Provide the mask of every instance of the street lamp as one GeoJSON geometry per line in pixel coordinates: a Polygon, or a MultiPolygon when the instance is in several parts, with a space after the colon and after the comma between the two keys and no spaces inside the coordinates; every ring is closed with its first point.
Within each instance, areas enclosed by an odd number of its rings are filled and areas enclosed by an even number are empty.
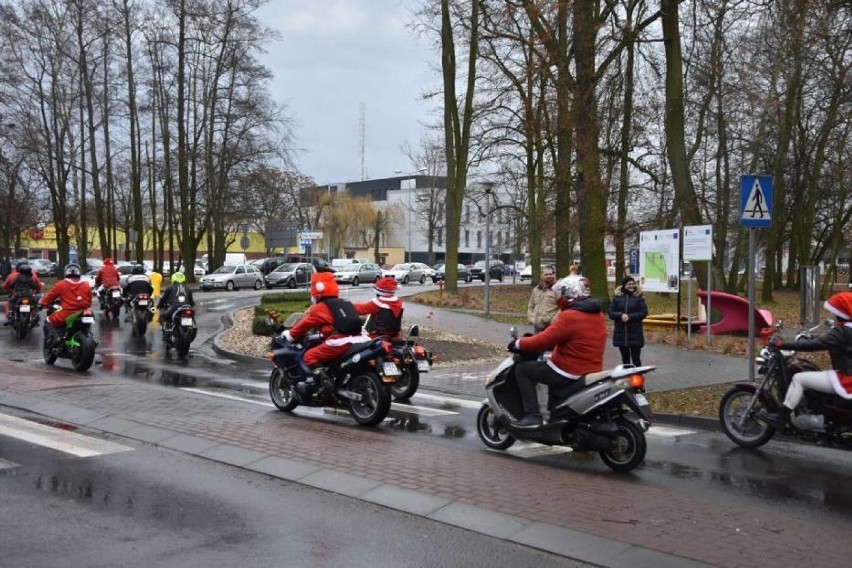
{"type": "MultiPolygon", "coordinates": [[[[408,243],[405,256],[405,262],[411,262],[412,250],[412,211],[411,194],[414,188],[412,186],[417,184],[412,182],[414,175],[425,173],[428,169],[424,167],[422,168],[418,168],[416,171],[407,173],[409,182],[408,195],[407,193],[408,209],[408,243]]],[[[400,174],[404,174],[403,170],[395,170],[395,173],[400,174]]]]}
{"type": "Polygon", "coordinates": [[[484,298],[485,316],[488,317],[490,313],[490,241],[490,225],[491,203],[491,197],[494,185],[494,182],[484,182],[482,183],[486,196],[486,224],[485,247],[485,264],[484,269],[485,281],[484,298]]]}

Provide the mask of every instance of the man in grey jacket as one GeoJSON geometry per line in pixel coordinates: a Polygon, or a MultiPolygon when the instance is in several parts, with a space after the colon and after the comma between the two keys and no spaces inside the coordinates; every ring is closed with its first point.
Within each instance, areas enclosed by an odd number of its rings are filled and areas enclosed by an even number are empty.
{"type": "Polygon", "coordinates": [[[527,314],[529,323],[533,325],[535,332],[541,331],[547,327],[558,312],[557,302],[558,293],[552,289],[556,281],[555,268],[551,265],[547,265],[542,268],[541,279],[540,284],[534,287],[529,302],[527,314]]]}

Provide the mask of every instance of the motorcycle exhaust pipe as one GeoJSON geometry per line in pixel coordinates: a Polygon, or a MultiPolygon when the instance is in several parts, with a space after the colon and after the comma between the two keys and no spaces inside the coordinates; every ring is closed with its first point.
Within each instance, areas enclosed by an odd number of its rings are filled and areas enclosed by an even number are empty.
{"type": "Polygon", "coordinates": [[[652,423],[651,422],[641,418],[634,423],[644,432],[647,432],[650,428],[652,423]]]}
{"type": "Polygon", "coordinates": [[[341,389],[337,391],[336,390],[336,394],[344,398],[357,402],[361,402],[363,399],[363,395],[354,392],[346,389],[341,389]]]}

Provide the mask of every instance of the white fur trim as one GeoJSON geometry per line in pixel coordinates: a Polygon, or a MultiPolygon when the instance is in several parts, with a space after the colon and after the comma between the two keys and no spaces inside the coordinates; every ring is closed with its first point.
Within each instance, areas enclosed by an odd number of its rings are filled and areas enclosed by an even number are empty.
{"type": "Polygon", "coordinates": [[[371,338],[367,335],[362,334],[357,336],[348,336],[336,338],[330,338],[325,341],[326,344],[332,347],[336,347],[348,344],[356,344],[365,343],[371,341],[371,338]]]}
{"type": "Polygon", "coordinates": [[[826,300],[823,307],[828,311],[838,317],[847,320],[852,320],[852,318],[850,315],[843,312],[830,303],[828,300],[826,300]]]}
{"type": "Polygon", "coordinates": [[[293,340],[292,336],[289,330],[285,330],[282,334],[282,335],[288,342],[292,342],[293,340]]]}
{"type": "Polygon", "coordinates": [[[567,372],[561,369],[552,362],[552,359],[548,358],[546,362],[549,367],[560,375],[573,380],[579,379],[580,377],[567,372]]]}
{"type": "Polygon", "coordinates": [[[317,292],[323,292],[325,289],[325,284],[322,282],[318,282],[315,284],[315,288],[317,292]]]}

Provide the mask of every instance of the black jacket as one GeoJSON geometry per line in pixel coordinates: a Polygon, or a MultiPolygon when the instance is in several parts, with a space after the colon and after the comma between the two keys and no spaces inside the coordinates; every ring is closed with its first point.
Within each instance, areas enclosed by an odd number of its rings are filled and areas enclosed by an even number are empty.
{"type": "Polygon", "coordinates": [[[182,284],[173,284],[166,288],[157,304],[157,308],[161,310],[165,307],[179,307],[185,304],[190,306],[194,306],[194,300],[191,291],[182,284]],[[179,298],[180,294],[184,296],[184,300],[180,302],[179,298]]]}
{"type": "Polygon", "coordinates": [[[134,274],[129,276],[124,287],[124,295],[128,297],[132,298],[140,294],[146,294],[150,296],[153,292],[153,288],[150,279],[147,275],[140,275],[134,274]]]}
{"type": "Polygon", "coordinates": [[[634,293],[627,293],[623,287],[619,287],[616,291],[610,307],[609,317],[614,321],[613,336],[613,345],[617,347],[639,347],[644,346],[643,321],[648,314],[647,305],[638,287],[634,293]],[[626,322],[621,322],[621,316],[626,313],[630,319],[626,322]]]}
{"type": "Polygon", "coordinates": [[[833,370],[844,375],[852,375],[852,328],[844,326],[835,326],[826,333],[811,339],[805,339],[797,341],[785,342],[779,348],[784,349],[807,352],[828,350],[833,370]]]}

